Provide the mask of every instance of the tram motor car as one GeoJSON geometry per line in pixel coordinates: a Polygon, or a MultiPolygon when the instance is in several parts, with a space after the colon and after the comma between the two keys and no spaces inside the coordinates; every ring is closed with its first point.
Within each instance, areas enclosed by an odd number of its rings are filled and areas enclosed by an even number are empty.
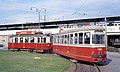
{"type": "Polygon", "coordinates": [[[53,37],[53,52],[57,54],[72,58],[76,60],[78,60],[90,62],[94,62],[98,63],[99,62],[105,62],[106,60],[106,52],[105,37],[105,29],[103,27],[99,26],[82,26],[82,27],[74,29],[69,30],[54,34],[53,37]]]}

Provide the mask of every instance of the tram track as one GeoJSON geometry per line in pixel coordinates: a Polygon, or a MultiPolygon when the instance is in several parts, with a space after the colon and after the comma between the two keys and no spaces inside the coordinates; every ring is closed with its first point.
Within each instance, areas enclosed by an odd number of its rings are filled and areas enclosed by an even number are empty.
{"type": "Polygon", "coordinates": [[[96,64],[95,63],[91,63],[98,69],[98,72],[102,72],[101,68],[96,64]]]}
{"type": "Polygon", "coordinates": [[[80,62],[71,62],[73,63],[72,67],[73,66],[71,70],[71,71],[68,72],[102,72],[102,70],[97,64],[90,62],[92,63],[80,62]],[[72,71],[72,69],[73,69],[73,70],[72,71]]]}
{"type": "Polygon", "coordinates": [[[77,72],[77,67],[78,69],[77,65],[77,62],[74,62],[74,71],[72,72],[77,72]]]}

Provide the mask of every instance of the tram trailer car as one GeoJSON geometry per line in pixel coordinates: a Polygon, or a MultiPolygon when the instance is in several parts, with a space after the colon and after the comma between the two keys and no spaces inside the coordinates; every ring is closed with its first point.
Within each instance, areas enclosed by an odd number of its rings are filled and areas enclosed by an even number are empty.
{"type": "Polygon", "coordinates": [[[17,49],[18,51],[24,49],[26,49],[32,51],[34,50],[39,51],[39,50],[46,51],[51,51],[52,48],[51,37],[43,34],[21,34],[19,35],[14,35],[10,36],[8,45],[8,49],[10,50],[13,49],[11,50],[17,49]]]}
{"type": "Polygon", "coordinates": [[[62,32],[54,34],[53,37],[53,52],[57,54],[65,56],[78,60],[90,62],[96,62],[94,63],[105,62],[106,60],[106,53],[105,38],[105,29],[99,26],[82,26],[82,27],[75,29],[62,32]]]}

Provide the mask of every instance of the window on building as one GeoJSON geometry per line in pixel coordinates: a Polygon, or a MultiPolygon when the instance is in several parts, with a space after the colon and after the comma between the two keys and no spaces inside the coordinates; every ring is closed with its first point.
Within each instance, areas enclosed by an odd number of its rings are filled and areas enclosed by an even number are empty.
{"type": "Polygon", "coordinates": [[[114,26],[114,24],[110,22],[107,26],[114,26]]]}

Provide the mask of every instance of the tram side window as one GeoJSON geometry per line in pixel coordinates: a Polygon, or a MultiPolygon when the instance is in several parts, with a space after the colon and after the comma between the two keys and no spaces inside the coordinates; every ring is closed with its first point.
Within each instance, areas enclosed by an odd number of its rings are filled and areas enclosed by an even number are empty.
{"type": "Polygon", "coordinates": [[[60,36],[58,36],[58,40],[57,43],[60,43],[60,36]]]}
{"type": "Polygon", "coordinates": [[[67,35],[65,35],[64,42],[66,45],[68,42],[67,35]]]}
{"type": "Polygon", "coordinates": [[[15,43],[18,43],[18,38],[15,38],[15,43]]]}
{"type": "Polygon", "coordinates": [[[46,38],[42,38],[45,40],[43,40],[45,44],[46,42],[46,38]]]}
{"type": "Polygon", "coordinates": [[[104,44],[104,35],[100,35],[94,34],[92,36],[92,43],[95,44],[104,44]]]}
{"type": "Polygon", "coordinates": [[[28,43],[29,42],[29,38],[25,38],[25,43],[28,43]]]}
{"type": "Polygon", "coordinates": [[[62,35],[62,44],[64,44],[64,35],[62,35]]]}
{"type": "Polygon", "coordinates": [[[20,40],[21,44],[23,41],[23,37],[21,37],[20,40]]]}
{"type": "Polygon", "coordinates": [[[70,42],[70,36],[68,34],[67,39],[68,41],[67,44],[71,43],[70,42]]]}
{"type": "Polygon", "coordinates": [[[77,39],[78,35],[79,34],[75,33],[74,40],[74,44],[77,44],[77,39]]]}
{"type": "Polygon", "coordinates": [[[9,42],[13,42],[13,38],[11,38],[10,37],[9,42]]]}
{"type": "Polygon", "coordinates": [[[62,36],[59,36],[59,44],[63,43],[62,42],[62,36]]]}
{"type": "Polygon", "coordinates": [[[79,44],[83,44],[83,33],[79,33],[79,44]]]}
{"type": "Polygon", "coordinates": [[[60,37],[56,36],[56,43],[59,43],[59,38],[60,37]]]}
{"type": "Polygon", "coordinates": [[[43,38],[41,36],[41,43],[43,43],[43,38]]]}
{"type": "Polygon", "coordinates": [[[70,44],[73,44],[73,34],[70,34],[70,44]]]}
{"type": "Polygon", "coordinates": [[[54,36],[50,37],[50,43],[53,43],[53,37],[54,36]]]}
{"type": "Polygon", "coordinates": [[[40,43],[40,38],[38,36],[38,43],[40,43]]]}
{"type": "Polygon", "coordinates": [[[53,37],[53,40],[55,44],[56,42],[56,37],[53,37]]]}
{"type": "Polygon", "coordinates": [[[31,43],[34,43],[34,37],[31,37],[30,40],[31,43]]]}
{"type": "Polygon", "coordinates": [[[84,43],[86,44],[90,44],[90,34],[91,33],[87,32],[85,33],[84,34],[84,43]]]}

